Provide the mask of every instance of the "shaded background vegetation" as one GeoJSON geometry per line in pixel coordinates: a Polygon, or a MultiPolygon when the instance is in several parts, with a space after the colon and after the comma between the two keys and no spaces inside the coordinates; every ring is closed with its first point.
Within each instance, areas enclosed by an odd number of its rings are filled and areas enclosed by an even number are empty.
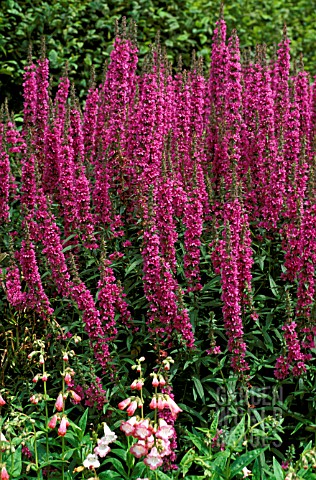
{"type": "MultiPolygon", "coordinates": [[[[91,66],[95,65],[98,77],[101,78],[103,65],[110,53],[114,36],[115,21],[123,16],[134,19],[137,24],[141,59],[148,51],[159,29],[161,36],[161,43],[167,47],[169,58],[175,62],[180,53],[185,65],[189,66],[192,49],[196,50],[199,56],[203,56],[207,65],[209,61],[213,28],[218,17],[220,0],[181,0],[174,2],[166,0],[139,0],[135,1],[117,0],[45,0],[1,0],[0,5],[0,103],[8,96],[11,110],[20,111],[22,103],[21,91],[23,68],[27,62],[27,51],[31,41],[34,47],[34,54],[38,54],[41,35],[45,35],[51,70],[56,77],[60,75],[65,62],[69,62],[70,76],[76,85],[77,93],[83,95],[89,80],[91,66]]],[[[279,42],[284,22],[287,24],[294,58],[303,52],[305,67],[312,74],[316,74],[316,0],[275,0],[268,2],[253,0],[235,0],[225,2],[225,17],[229,30],[236,28],[240,37],[241,47],[253,47],[259,43],[267,43],[272,53],[274,44],[279,42]]]]}

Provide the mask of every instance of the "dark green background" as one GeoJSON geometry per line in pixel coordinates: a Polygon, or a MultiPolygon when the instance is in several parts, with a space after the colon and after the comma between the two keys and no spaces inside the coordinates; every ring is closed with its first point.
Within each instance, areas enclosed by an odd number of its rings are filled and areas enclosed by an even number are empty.
{"type": "MultiPolygon", "coordinates": [[[[189,65],[191,53],[193,49],[203,56],[207,65],[209,61],[213,28],[218,17],[220,1],[194,0],[167,1],[145,0],[132,1],[116,0],[73,0],[29,1],[1,0],[0,8],[0,102],[7,96],[10,101],[10,108],[21,108],[21,88],[23,68],[26,63],[28,46],[31,40],[34,45],[34,53],[38,54],[41,35],[45,34],[52,73],[58,78],[67,59],[70,65],[70,77],[75,81],[78,94],[83,95],[86,90],[92,63],[96,66],[97,74],[101,80],[102,65],[109,56],[114,35],[114,21],[124,16],[134,19],[138,26],[138,38],[141,58],[148,52],[150,43],[154,41],[157,30],[161,31],[161,41],[167,48],[170,59],[175,60],[181,53],[185,65],[189,65]]],[[[316,0],[271,0],[264,2],[260,0],[237,0],[226,2],[224,10],[229,32],[235,27],[238,31],[242,47],[251,46],[264,42],[271,46],[280,41],[283,23],[287,23],[289,35],[292,41],[293,56],[297,58],[302,51],[306,68],[312,74],[316,74],[316,0]]]]}

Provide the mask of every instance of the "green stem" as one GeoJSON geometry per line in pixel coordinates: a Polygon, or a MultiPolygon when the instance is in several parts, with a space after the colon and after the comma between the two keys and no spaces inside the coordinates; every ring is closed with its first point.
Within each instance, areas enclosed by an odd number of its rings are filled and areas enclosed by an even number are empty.
{"type": "Polygon", "coordinates": [[[40,474],[38,458],[37,442],[36,435],[36,431],[34,423],[33,422],[34,440],[34,448],[35,462],[37,474],[37,479],[40,480],[40,474]]]}
{"type": "MultiPolygon", "coordinates": [[[[62,384],[62,388],[63,404],[62,416],[63,418],[65,407],[65,401],[64,397],[65,391],[65,383],[64,379],[65,373],[65,363],[63,360],[62,384]]],[[[62,437],[62,480],[64,480],[65,476],[64,460],[65,452],[65,440],[63,435],[62,437]]]]}
{"type": "MultiPolygon", "coordinates": [[[[157,411],[158,411],[156,407],[154,413],[154,422],[156,426],[158,418],[157,411]]],[[[158,395],[158,390],[156,386],[155,388],[155,395],[156,399],[158,398],[157,393],[158,395]]]]}
{"type": "MultiPolygon", "coordinates": [[[[48,431],[48,416],[47,397],[47,389],[46,380],[44,383],[44,394],[45,410],[46,424],[45,422],[46,428],[46,460],[48,463],[49,459],[49,450],[48,431]]],[[[43,363],[43,375],[45,375],[45,366],[43,363]]]]}
{"type": "Polygon", "coordinates": [[[11,464],[11,471],[13,472],[14,470],[15,456],[13,452],[11,441],[11,438],[10,440],[10,448],[11,464]]]}
{"type": "Polygon", "coordinates": [[[64,468],[64,458],[65,444],[64,437],[62,437],[62,480],[64,480],[64,473],[65,475],[64,468]]]}

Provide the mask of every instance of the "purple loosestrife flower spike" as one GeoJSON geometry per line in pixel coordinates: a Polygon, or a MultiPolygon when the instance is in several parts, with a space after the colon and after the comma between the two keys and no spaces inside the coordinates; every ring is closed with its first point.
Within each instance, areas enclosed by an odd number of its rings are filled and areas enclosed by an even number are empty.
{"type": "Polygon", "coordinates": [[[0,122],[0,224],[2,221],[7,222],[9,219],[9,204],[10,182],[10,165],[9,156],[6,151],[4,146],[3,137],[4,129],[4,125],[0,122]]]}

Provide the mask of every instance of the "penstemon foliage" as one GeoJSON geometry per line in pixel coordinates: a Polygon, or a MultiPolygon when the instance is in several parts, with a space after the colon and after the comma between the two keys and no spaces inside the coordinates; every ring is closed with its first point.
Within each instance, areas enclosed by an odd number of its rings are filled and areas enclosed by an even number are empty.
{"type": "Polygon", "coordinates": [[[214,31],[211,65],[207,74],[200,58],[193,56],[191,70],[173,69],[158,40],[140,71],[134,25],[122,22],[115,39],[110,59],[100,84],[93,69],[83,112],[65,69],[56,91],[50,88],[49,64],[43,43],[39,61],[30,56],[25,70],[23,124],[18,128],[6,103],[0,111],[0,214],[1,310],[3,321],[0,327],[2,370],[0,379],[1,479],[16,478],[128,478],[246,478],[312,478],[315,436],[315,227],[316,89],[299,61],[291,70],[290,41],[285,30],[274,57],[268,60],[264,46],[258,46],[255,55],[240,52],[237,31],[228,34],[222,13],[214,31]]]}

